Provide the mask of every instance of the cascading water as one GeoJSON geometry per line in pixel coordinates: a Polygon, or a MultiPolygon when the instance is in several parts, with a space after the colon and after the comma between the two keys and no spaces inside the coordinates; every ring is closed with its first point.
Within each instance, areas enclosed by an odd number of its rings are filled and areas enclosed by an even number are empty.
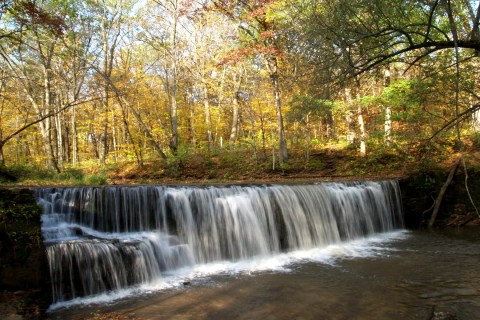
{"type": "Polygon", "coordinates": [[[38,202],[43,206],[42,229],[50,266],[54,303],[85,296],[95,295],[159,281],[177,270],[219,261],[239,261],[269,257],[285,252],[321,247],[378,233],[391,231],[403,227],[398,183],[394,181],[347,183],[323,183],[302,185],[224,186],[207,187],[165,186],[125,186],[37,189],[38,202]]]}

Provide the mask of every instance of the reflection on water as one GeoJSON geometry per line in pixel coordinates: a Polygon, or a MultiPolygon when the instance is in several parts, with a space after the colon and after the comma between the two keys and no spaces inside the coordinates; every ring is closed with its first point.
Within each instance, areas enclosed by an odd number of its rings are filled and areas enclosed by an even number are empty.
{"type": "MultiPolygon", "coordinates": [[[[220,275],[201,278],[180,289],[171,289],[117,303],[109,306],[100,306],[103,311],[114,311],[137,316],[143,319],[403,319],[427,319],[434,305],[436,311],[448,312],[463,320],[480,319],[480,228],[437,232],[413,231],[406,238],[382,244],[381,255],[336,259],[334,263],[316,262],[298,262],[289,266],[291,272],[260,272],[252,274],[220,275]]],[[[59,310],[50,315],[55,319],[77,318],[101,309],[97,306],[59,310]]]]}

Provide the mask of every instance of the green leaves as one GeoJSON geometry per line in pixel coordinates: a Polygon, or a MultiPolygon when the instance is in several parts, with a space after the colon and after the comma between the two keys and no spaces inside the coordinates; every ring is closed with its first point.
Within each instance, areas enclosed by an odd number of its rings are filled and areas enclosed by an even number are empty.
{"type": "Polygon", "coordinates": [[[305,121],[307,116],[322,117],[326,115],[328,111],[333,109],[337,106],[335,102],[330,100],[323,99],[308,95],[303,95],[299,96],[295,96],[290,102],[291,108],[286,114],[287,119],[290,121],[305,121]]]}

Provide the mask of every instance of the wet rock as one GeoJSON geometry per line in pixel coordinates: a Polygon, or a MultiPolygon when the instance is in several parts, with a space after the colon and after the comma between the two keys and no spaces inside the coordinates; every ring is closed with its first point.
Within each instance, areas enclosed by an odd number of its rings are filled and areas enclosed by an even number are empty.
{"type": "Polygon", "coordinates": [[[75,235],[78,236],[84,236],[84,233],[82,229],[78,227],[75,227],[73,230],[75,235]]]}
{"type": "Polygon", "coordinates": [[[429,316],[427,319],[428,320],[458,320],[458,319],[455,314],[449,312],[439,311],[435,311],[436,306],[433,306],[429,316]]]}
{"type": "Polygon", "coordinates": [[[38,288],[41,287],[49,288],[48,267],[46,256],[41,234],[40,221],[41,209],[37,204],[32,190],[24,189],[0,189],[0,241],[2,244],[0,247],[0,289],[5,289],[13,291],[38,288]]]}
{"type": "Polygon", "coordinates": [[[456,320],[458,319],[454,314],[447,312],[433,312],[432,316],[427,320],[456,320]]]}
{"type": "Polygon", "coordinates": [[[5,306],[12,307],[4,312],[0,312],[0,319],[16,319],[20,314],[23,318],[32,319],[41,319],[50,302],[50,281],[46,253],[42,239],[40,221],[41,209],[37,204],[31,189],[14,189],[0,188],[0,288],[3,292],[0,298],[0,310],[5,306]]]}

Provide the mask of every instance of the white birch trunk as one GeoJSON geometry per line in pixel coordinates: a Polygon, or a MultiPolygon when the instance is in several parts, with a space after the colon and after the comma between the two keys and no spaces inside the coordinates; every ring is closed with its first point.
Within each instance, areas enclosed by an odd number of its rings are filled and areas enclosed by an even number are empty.
{"type": "MultiPolygon", "coordinates": [[[[391,107],[387,105],[385,112],[385,122],[384,126],[385,134],[385,142],[387,147],[390,147],[392,143],[391,136],[391,127],[392,123],[391,118],[391,107]]],[[[390,85],[390,72],[388,68],[385,71],[385,87],[389,87],[390,85]]]]}

